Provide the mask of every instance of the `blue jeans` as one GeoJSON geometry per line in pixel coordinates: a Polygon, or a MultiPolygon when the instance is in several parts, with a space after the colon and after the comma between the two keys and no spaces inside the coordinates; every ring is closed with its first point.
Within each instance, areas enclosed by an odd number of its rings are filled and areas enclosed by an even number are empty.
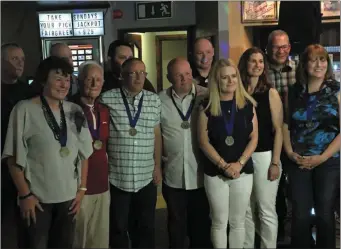
{"type": "Polygon", "coordinates": [[[291,238],[291,244],[293,248],[309,248],[311,244],[311,227],[312,221],[311,210],[314,206],[316,218],[314,219],[317,227],[316,240],[316,248],[336,248],[335,223],[335,219],[334,215],[335,205],[337,198],[337,193],[340,183],[340,158],[337,159],[330,159],[315,168],[311,170],[303,169],[299,169],[297,164],[292,162],[288,170],[291,194],[292,196],[292,215],[291,238]]]}

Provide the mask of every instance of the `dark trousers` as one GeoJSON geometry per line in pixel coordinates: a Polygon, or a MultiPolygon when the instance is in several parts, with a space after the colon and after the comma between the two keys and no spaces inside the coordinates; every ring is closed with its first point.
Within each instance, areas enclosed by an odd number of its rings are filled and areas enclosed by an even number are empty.
{"type": "Polygon", "coordinates": [[[110,193],[111,197],[110,212],[110,248],[129,248],[129,243],[130,241],[133,248],[155,248],[155,213],[157,194],[157,188],[152,182],[137,192],[128,192],[121,190],[110,184],[110,193]]]}
{"type": "Polygon", "coordinates": [[[330,159],[329,160],[313,169],[314,170],[299,169],[297,165],[292,162],[289,169],[288,169],[292,199],[292,214],[291,237],[291,243],[293,248],[309,248],[311,245],[311,227],[312,221],[311,210],[313,206],[315,210],[315,216],[314,221],[316,224],[317,229],[316,240],[316,248],[336,248],[335,221],[334,213],[335,207],[335,203],[340,182],[340,160],[330,159]]]}
{"type": "Polygon", "coordinates": [[[25,220],[21,219],[20,223],[20,227],[26,230],[22,237],[19,237],[22,246],[26,246],[28,248],[40,249],[47,248],[71,248],[73,243],[75,226],[74,215],[69,214],[70,210],[69,209],[73,200],[65,202],[60,203],[48,204],[40,203],[44,211],[42,212],[36,208],[36,225],[31,220],[31,225],[28,227],[25,220]]]}
{"type": "Polygon", "coordinates": [[[178,189],[170,187],[163,183],[162,192],[167,205],[168,217],[168,225],[169,247],[172,248],[186,248],[186,238],[188,234],[190,243],[189,248],[213,248],[210,239],[210,229],[209,206],[204,188],[193,190],[178,189]]]}

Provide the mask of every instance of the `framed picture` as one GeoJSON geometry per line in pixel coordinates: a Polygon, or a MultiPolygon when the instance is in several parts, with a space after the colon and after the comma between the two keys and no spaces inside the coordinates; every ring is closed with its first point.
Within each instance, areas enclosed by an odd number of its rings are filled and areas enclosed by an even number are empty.
{"type": "Polygon", "coordinates": [[[333,0],[335,1],[321,1],[321,8],[322,18],[325,19],[331,19],[340,18],[340,3],[341,2],[333,0]]]}
{"type": "Polygon", "coordinates": [[[277,22],[278,20],[278,6],[277,1],[242,1],[241,4],[241,11],[242,23],[249,23],[270,22],[277,22]]]}

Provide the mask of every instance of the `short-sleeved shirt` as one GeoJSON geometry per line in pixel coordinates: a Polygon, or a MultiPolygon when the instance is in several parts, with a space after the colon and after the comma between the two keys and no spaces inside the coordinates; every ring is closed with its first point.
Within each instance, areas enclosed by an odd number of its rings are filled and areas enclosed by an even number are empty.
{"type": "MultiPolygon", "coordinates": [[[[308,123],[307,116],[307,98],[306,87],[300,84],[296,84],[289,88],[289,112],[285,122],[289,125],[291,140],[293,151],[301,155],[318,155],[323,153],[340,132],[338,95],[340,94],[340,83],[334,80],[325,81],[325,87],[317,92],[309,94],[309,101],[312,101],[317,98],[316,106],[312,111],[312,119],[313,125],[312,127],[305,125],[308,123]]],[[[334,159],[340,157],[340,152],[333,155],[334,159]]]]}
{"type": "Polygon", "coordinates": [[[135,127],[138,133],[134,136],[130,136],[129,131],[131,127],[129,121],[121,93],[121,89],[117,88],[108,91],[102,94],[99,101],[108,107],[110,112],[110,119],[111,123],[108,144],[109,172],[109,180],[111,184],[120,189],[127,192],[136,192],[149,184],[152,180],[155,163],[154,158],[154,147],[155,137],[154,128],[160,124],[161,106],[160,98],[156,94],[143,89],[140,93],[133,97],[129,97],[128,91],[122,90],[127,98],[128,104],[134,118],[138,108],[138,104],[143,95],[143,102],[140,116],[135,127]]]}
{"type": "MultiPolygon", "coordinates": [[[[225,140],[227,136],[227,132],[224,124],[224,120],[223,116],[212,116],[208,109],[205,111],[208,118],[207,129],[210,143],[221,157],[225,160],[226,163],[237,162],[242,155],[246,147],[250,140],[250,135],[253,130],[253,105],[249,102],[242,109],[238,109],[235,113],[235,119],[233,131],[234,144],[231,146],[226,146],[225,140]]],[[[223,175],[219,167],[211,162],[205,164],[204,173],[211,176],[223,175]]],[[[232,100],[230,101],[221,101],[221,109],[229,120],[232,108],[232,100]]],[[[252,174],[253,172],[253,165],[252,160],[248,160],[241,171],[241,173],[252,174]]],[[[209,100],[205,100],[202,105],[205,109],[209,100]]]]}
{"type": "MultiPolygon", "coordinates": [[[[41,104],[36,103],[31,99],[20,101],[11,112],[9,124],[2,158],[14,156],[16,159],[16,164],[22,167],[31,192],[35,194],[42,203],[58,203],[68,201],[74,199],[78,188],[81,169],[78,169],[80,165],[79,161],[84,160],[89,158],[93,151],[92,146],[92,139],[81,107],[70,102],[64,101],[63,104],[66,120],[67,130],[67,146],[70,152],[69,156],[62,158],[59,152],[61,147],[60,143],[56,139],[45,118],[41,104]],[[79,123],[79,117],[83,117],[84,122],[79,123]],[[79,173],[75,174],[76,166],[79,173]]],[[[52,111],[58,124],[60,123],[60,111],[52,111]]]]}

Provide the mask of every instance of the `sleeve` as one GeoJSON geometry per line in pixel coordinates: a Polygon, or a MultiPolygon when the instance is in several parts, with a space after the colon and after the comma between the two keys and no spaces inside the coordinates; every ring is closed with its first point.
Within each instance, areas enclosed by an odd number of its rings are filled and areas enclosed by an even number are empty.
{"type": "MultiPolygon", "coordinates": [[[[92,154],[93,153],[93,149],[92,142],[93,142],[91,134],[87,124],[86,125],[83,125],[79,134],[78,133],[79,140],[78,144],[79,148],[78,157],[79,155],[80,160],[85,160],[89,158],[92,154]]],[[[83,115],[85,114],[82,111],[83,115]]],[[[86,118],[85,121],[87,123],[86,118]]]]}
{"type": "Polygon", "coordinates": [[[27,163],[27,159],[28,149],[25,135],[25,131],[27,126],[27,116],[24,105],[22,105],[22,102],[19,102],[13,109],[11,112],[7,131],[5,143],[2,158],[3,159],[14,156],[16,159],[16,164],[24,168],[26,167],[27,163]]]}
{"type": "Polygon", "coordinates": [[[159,97],[160,96],[155,95],[156,97],[156,102],[155,106],[156,110],[155,113],[154,126],[159,125],[161,121],[161,101],[159,97]]]}

